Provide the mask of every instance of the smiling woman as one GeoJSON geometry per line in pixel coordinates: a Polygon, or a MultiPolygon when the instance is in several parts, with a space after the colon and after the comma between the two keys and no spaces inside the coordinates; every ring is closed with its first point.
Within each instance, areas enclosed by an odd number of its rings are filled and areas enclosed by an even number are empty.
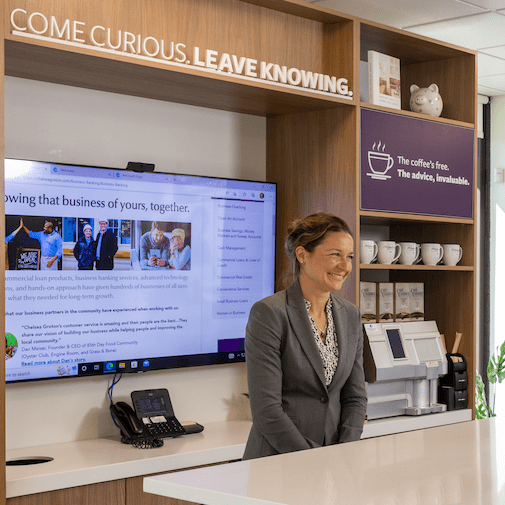
{"type": "Polygon", "coordinates": [[[318,242],[317,247],[313,247],[311,252],[303,245],[298,246],[295,252],[298,261],[301,265],[299,279],[304,297],[312,303],[312,312],[316,313],[314,305],[319,301],[323,302],[318,315],[324,318],[324,307],[328,299],[330,291],[340,290],[344,281],[352,271],[352,264],[354,245],[352,237],[345,231],[338,232],[328,231],[318,242]]]}
{"type": "Polygon", "coordinates": [[[248,459],[357,440],[361,437],[365,417],[367,400],[362,362],[363,338],[358,307],[336,296],[332,292],[340,289],[352,270],[354,243],[349,227],[343,220],[330,214],[317,213],[295,222],[288,232],[285,248],[291,262],[294,281],[288,288],[258,302],[252,307],[246,331],[245,347],[249,390],[253,423],[243,459],[248,459]]]}

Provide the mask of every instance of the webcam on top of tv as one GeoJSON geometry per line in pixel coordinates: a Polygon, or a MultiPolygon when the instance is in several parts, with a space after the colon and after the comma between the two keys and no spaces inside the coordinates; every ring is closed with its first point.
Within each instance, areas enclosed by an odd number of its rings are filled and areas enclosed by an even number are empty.
{"type": "Polygon", "coordinates": [[[126,169],[129,170],[136,172],[154,172],[155,166],[155,164],[151,163],[133,162],[129,161],[127,165],[126,169]]]}

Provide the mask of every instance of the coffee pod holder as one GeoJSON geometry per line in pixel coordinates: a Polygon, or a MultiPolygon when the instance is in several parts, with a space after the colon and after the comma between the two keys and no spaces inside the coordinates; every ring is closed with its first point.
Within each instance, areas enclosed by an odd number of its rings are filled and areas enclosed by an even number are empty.
{"type": "Polygon", "coordinates": [[[447,353],[448,373],[444,376],[440,378],[439,385],[439,402],[447,405],[447,410],[453,410],[466,409],[468,406],[468,382],[467,363],[463,355],[459,353],[447,353]]]}

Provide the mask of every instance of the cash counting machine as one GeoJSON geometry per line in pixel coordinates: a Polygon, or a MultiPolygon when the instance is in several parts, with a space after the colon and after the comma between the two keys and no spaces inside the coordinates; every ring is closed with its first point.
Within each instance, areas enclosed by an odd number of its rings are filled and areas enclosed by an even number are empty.
{"type": "Polygon", "coordinates": [[[447,373],[448,367],[436,321],[414,321],[412,322],[384,323],[364,323],[365,339],[364,360],[365,378],[368,383],[368,406],[367,419],[373,419],[403,415],[419,415],[445,411],[447,406],[438,402],[438,379],[447,373]]]}

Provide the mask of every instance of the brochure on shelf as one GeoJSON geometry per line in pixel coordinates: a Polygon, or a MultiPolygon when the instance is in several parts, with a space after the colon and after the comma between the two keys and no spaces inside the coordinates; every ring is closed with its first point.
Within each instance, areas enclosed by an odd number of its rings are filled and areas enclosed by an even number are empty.
{"type": "Polygon", "coordinates": [[[401,109],[400,65],[400,59],[374,51],[368,51],[369,96],[369,102],[373,104],[397,109],[401,109]]]}

